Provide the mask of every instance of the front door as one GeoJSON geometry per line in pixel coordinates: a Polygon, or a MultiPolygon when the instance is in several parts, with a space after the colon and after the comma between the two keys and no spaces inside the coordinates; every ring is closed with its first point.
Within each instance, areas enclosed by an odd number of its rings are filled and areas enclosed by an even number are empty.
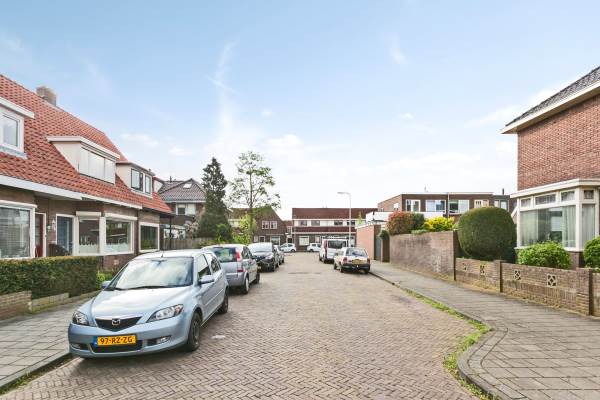
{"type": "Polygon", "coordinates": [[[44,253],[44,243],[45,239],[44,234],[44,215],[35,213],[35,257],[43,257],[44,253]]]}

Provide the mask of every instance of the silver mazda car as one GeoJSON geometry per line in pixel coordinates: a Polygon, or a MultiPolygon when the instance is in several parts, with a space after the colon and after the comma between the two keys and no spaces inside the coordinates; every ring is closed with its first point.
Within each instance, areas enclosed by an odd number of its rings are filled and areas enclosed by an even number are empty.
{"type": "Polygon", "coordinates": [[[141,255],[132,260],[109,282],[104,282],[102,291],[95,297],[81,306],[73,315],[68,331],[70,353],[86,358],[119,356],[162,351],[180,346],[192,352],[199,347],[201,326],[215,313],[226,313],[228,309],[228,287],[226,278],[214,253],[200,250],[175,250],[141,255]]]}

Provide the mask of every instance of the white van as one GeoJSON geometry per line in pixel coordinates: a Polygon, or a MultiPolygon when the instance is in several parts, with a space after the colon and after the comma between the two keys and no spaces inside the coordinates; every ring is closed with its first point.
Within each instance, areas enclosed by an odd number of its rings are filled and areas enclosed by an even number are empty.
{"type": "Polygon", "coordinates": [[[322,242],[321,247],[319,251],[319,260],[323,262],[333,261],[335,253],[339,250],[344,247],[348,247],[348,240],[343,238],[331,238],[327,239],[323,239],[322,242]]]}

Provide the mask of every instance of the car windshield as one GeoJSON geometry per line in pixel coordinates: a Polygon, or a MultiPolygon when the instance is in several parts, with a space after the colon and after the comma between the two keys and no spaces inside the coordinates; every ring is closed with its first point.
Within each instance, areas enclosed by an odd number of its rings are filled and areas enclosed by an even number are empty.
{"type": "Polygon", "coordinates": [[[123,290],[136,289],[177,287],[192,285],[193,267],[193,259],[190,257],[173,257],[169,258],[160,258],[132,260],[128,264],[113,280],[106,290],[123,290]]]}
{"type": "Polygon", "coordinates": [[[232,262],[236,261],[236,249],[232,247],[212,247],[207,249],[211,251],[217,256],[218,259],[221,263],[226,262],[232,262]]]}
{"type": "Polygon", "coordinates": [[[251,251],[254,252],[271,252],[272,250],[272,244],[270,243],[253,243],[248,246],[251,251]]]}
{"type": "Polygon", "coordinates": [[[340,249],[346,245],[346,242],[342,240],[329,240],[327,243],[327,247],[328,247],[332,249],[340,249]]]}
{"type": "Polygon", "coordinates": [[[366,257],[367,255],[366,251],[364,249],[354,248],[350,248],[349,250],[348,248],[347,254],[350,256],[359,256],[366,257]]]}

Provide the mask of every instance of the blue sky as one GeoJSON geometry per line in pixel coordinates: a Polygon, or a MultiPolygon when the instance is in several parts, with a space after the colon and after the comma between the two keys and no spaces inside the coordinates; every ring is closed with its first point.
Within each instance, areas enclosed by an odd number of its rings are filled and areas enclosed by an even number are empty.
{"type": "Polygon", "coordinates": [[[598,65],[600,2],[504,1],[412,1],[302,1],[174,2],[142,1],[112,2],[22,1],[4,5],[0,18],[0,72],[32,89],[44,83],[56,90],[60,106],[105,131],[129,159],[150,168],[163,178],[201,177],[201,170],[214,154],[222,163],[230,179],[238,152],[252,148],[263,153],[274,172],[283,204],[280,214],[289,218],[291,207],[347,206],[347,199],[336,194],[339,190],[351,190],[355,206],[375,206],[378,201],[404,191],[514,191],[516,187],[516,137],[498,134],[504,123],[598,65]]]}

